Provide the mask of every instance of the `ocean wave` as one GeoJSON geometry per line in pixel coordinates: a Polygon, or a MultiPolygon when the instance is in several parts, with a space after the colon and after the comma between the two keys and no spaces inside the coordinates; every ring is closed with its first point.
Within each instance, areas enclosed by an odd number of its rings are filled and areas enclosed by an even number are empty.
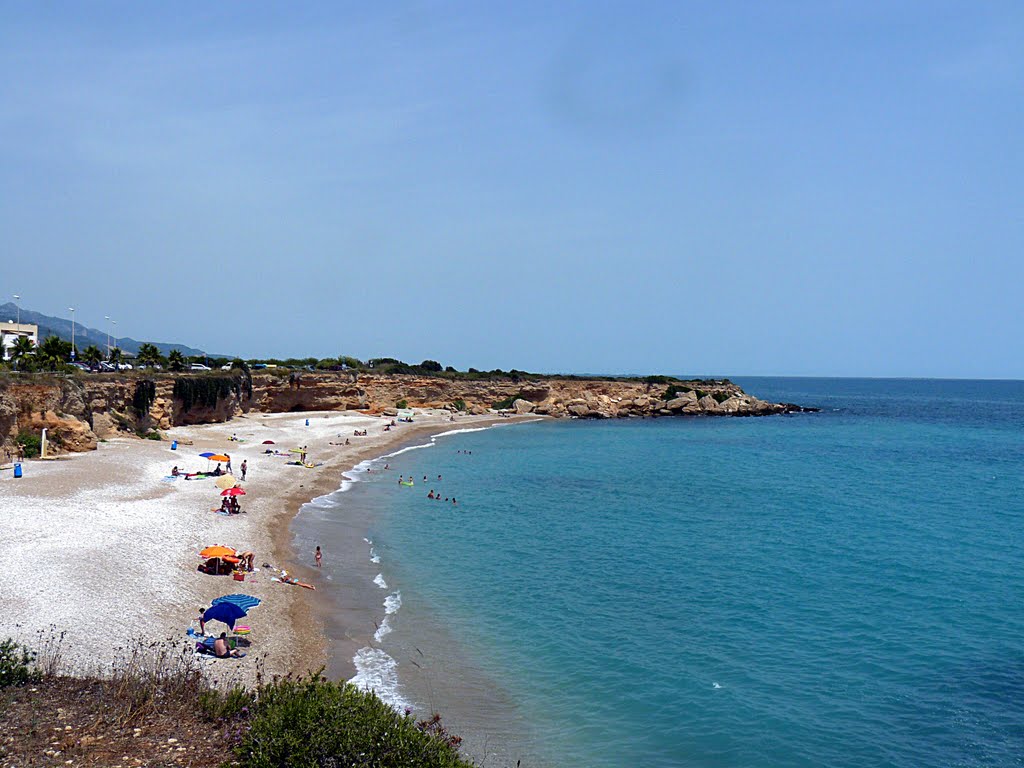
{"type": "Polygon", "coordinates": [[[378,573],[374,579],[374,583],[378,585],[382,589],[388,589],[387,584],[382,575],[382,574],[378,573]]]}
{"type": "Polygon", "coordinates": [[[400,609],[402,602],[400,591],[396,591],[385,598],[384,603],[385,611],[386,615],[394,614],[400,609]]]}
{"type": "Polygon", "coordinates": [[[375,564],[379,564],[381,560],[379,555],[375,549],[372,540],[364,537],[364,542],[366,542],[369,546],[370,561],[375,564]]]}
{"type": "Polygon", "coordinates": [[[389,619],[386,615],[385,617],[377,629],[374,635],[374,640],[379,643],[382,641],[385,636],[391,633],[392,630],[389,619]]]}
{"type": "Polygon", "coordinates": [[[401,694],[398,678],[397,661],[380,649],[365,647],[359,650],[353,659],[357,674],[348,681],[361,689],[374,692],[384,701],[399,711],[411,705],[401,694]]]}

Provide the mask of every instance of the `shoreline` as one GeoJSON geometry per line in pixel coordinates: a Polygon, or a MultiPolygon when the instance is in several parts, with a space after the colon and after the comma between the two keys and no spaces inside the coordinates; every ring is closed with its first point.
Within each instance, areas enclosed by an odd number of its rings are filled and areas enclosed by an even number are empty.
{"type": "MultiPolygon", "coordinates": [[[[48,639],[67,633],[60,650],[67,671],[86,674],[106,668],[134,642],[156,642],[187,646],[185,631],[215,596],[239,591],[259,597],[263,604],[246,620],[253,628],[249,660],[230,662],[199,656],[222,685],[253,684],[260,675],[302,674],[320,669],[329,659],[328,637],[324,629],[323,602],[315,592],[276,584],[262,564],[271,563],[323,588],[307,555],[293,547],[292,523],[304,505],[339,489],[354,467],[436,433],[526,420],[460,415],[452,422],[448,410],[416,413],[417,424],[382,430],[391,419],[354,412],[312,412],[241,415],[227,422],[172,428],[162,442],[125,437],[101,443],[96,451],[65,455],[53,461],[27,461],[23,478],[0,477],[0,558],[7,564],[5,580],[0,581],[0,640],[10,637],[39,651],[48,639]],[[236,475],[244,458],[250,466],[241,507],[248,513],[226,517],[208,511],[221,500],[212,480],[171,480],[171,466],[195,472],[207,468],[199,452],[231,452],[236,475]],[[256,552],[256,569],[241,582],[195,572],[200,548],[216,543],[256,552]],[[310,473],[283,463],[283,458],[265,454],[264,439],[274,439],[274,451],[308,444],[310,458],[323,462],[310,473]],[[352,437],[354,430],[367,430],[367,437],[352,437]],[[348,434],[351,445],[339,445],[348,434]]],[[[226,629],[217,623],[207,631],[226,629]]]]}
{"type": "MultiPolygon", "coordinates": [[[[317,568],[309,563],[299,551],[296,540],[295,522],[306,505],[312,505],[320,499],[348,491],[360,479],[351,477],[360,465],[375,463],[410,450],[430,445],[435,438],[449,434],[490,429],[506,425],[544,421],[539,417],[530,415],[519,417],[472,417],[472,422],[443,422],[416,425],[402,434],[402,439],[359,451],[347,459],[351,464],[338,475],[321,475],[322,479],[314,485],[312,497],[307,491],[293,493],[287,500],[287,521],[285,525],[275,526],[274,545],[276,551],[289,554],[291,562],[296,563],[290,572],[309,582],[320,580],[317,568]],[[425,437],[429,442],[421,442],[425,437]]],[[[305,637],[301,655],[316,659],[315,667],[322,666],[335,672],[335,676],[350,682],[360,673],[355,658],[370,642],[349,637],[346,652],[339,653],[342,639],[329,637],[324,620],[313,610],[312,595],[302,594],[301,599],[296,600],[292,615],[296,626],[305,626],[311,629],[305,637]]],[[[309,670],[293,668],[293,672],[301,673],[309,670]]],[[[352,579],[353,575],[351,567],[347,575],[352,579]]],[[[364,538],[355,545],[367,543],[364,538]]],[[[367,636],[373,639],[373,631],[367,636]]],[[[380,627],[374,622],[375,629],[380,627]]]]}

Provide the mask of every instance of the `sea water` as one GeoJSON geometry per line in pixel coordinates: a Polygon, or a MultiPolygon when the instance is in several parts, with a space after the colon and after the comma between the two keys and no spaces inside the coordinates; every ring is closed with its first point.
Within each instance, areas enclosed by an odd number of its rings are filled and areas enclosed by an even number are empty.
{"type": "Polygon", "coordinates": [[[374,463],[347,492],[329,497],[295,528],[300,539],[351,542],[333,580],[366,582],[336,604],[372,605],[376,622],[356,651],[358,679],[399,705],[440,712],[451,729],[467,737],[466,752],[487,766],[692,766],[1021,766],[1024,762],[1024,382],[885,380],[742,379],[738,383],[757,396],[821,407],[821,413],[774,417],[540,422],[437,437],[422,447],[374,463]],[[398,474],[415,477],[414,487],[399,486],[398,474]]]}

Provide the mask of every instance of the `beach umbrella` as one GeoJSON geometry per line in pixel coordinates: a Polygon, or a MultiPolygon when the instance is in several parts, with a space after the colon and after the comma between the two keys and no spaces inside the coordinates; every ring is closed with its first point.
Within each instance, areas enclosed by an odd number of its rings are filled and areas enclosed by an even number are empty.
{"type": "Polygon", "coordinates": [[[260,605],[262,601],[258,598],[250,595],[235,593],[217,598],[213,600],[212,605],[217,606],[223,604],[233,604],[245,611],[248,611],[260,605]]]}
{"type": "Polygon", "coordinates": [[[266,445],[274,445],[275,443],[274,441],[270,440],[266,440],[261,444],[266,445]]]}
{"type": "Polygon", "coordinates": [[[205,452],[198,455],[202,456],[201,457],[209,459],[211,457],[217,455],[212,452],[205,452]]]}
{"type": "Polygon", "coordinates": [[[203,620],[208,621],[215,620],[227,624],[229,628],[233,629],[236,620],[247,615],[247,609],[233,602],[215,602],[203,615],[203,620]]]}
{"type": "Polygon", "coordinates": [[[222,491],[221,496],[236,496],[247,495],[243,488],[237,487],[232,487],[222,491]]]}
{"type": "Polygon", "coordinates": [[[217,479],[216,486],[222,490],[234,487],[238,481],[231,475],[223,475],[217,479]]]}
{"type": "Polygon", "coordinates": [[[226,462],[231,460],[228,456],[221,454],[212,454],[206,457],[209,461],[226,462]]]}
{"type": "Polygon", "coordinates": [[[205,548],[199,553],[201,557],[205,558],[220,557],[234,557],[238,552],[232,548],[220,545],[214,545],[205,548]]]}

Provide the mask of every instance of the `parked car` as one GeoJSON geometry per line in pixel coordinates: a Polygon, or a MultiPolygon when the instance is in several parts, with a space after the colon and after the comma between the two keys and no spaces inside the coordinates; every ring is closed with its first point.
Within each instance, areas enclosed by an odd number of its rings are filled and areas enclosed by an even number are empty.
{"type": "Polygon", "coordinates": [[[72,362],[71,365],[76,368],[83,371],[89,371],[90,369],[89,365],[79,362],[72,362]]]}
{"type": "Polygon", "coordinates": [[[210,371],[213,370],[209,367],[200,363],[192,363],[190,367],[190,371],[210,371]]]}
{"type": "Polygon", "coordinates": [[[118,370],[133,370],[133,365],[129,363],[120,363],[116,366],[118,370]]]}
{"type": "Polygon", "coordinates": [[[99,364],[99,370],[105,372],[112,372],[117,370],[116,366],[109,362],[104,361],[99,364]]]}
{"type": "Polygon", "coordinates": [[[225,371],[229,371],[232,368],[231,364],[226,364],[222,366],[221,365],[221,370],[225,371]]]}

